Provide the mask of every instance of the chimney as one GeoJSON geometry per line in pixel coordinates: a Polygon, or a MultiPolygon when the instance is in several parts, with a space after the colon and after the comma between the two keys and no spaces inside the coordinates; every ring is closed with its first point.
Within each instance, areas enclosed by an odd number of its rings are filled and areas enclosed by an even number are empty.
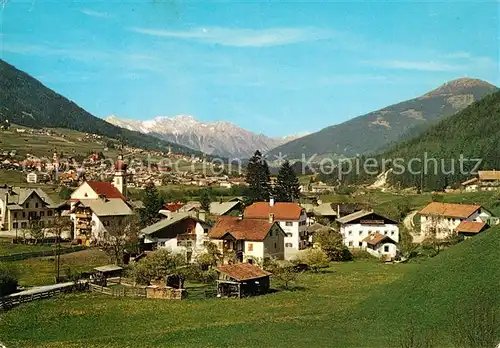
{"type": "Polygon", "coordinates": [[[204,210],[200,210],[198,213],[198,219],[202,221],[206,221],[206,212],[204,210]]]}
{"type": "Polygon", "coordinates": [[[238,220],[243,220],[243,214],[240,213],[238,216],[238,220]]]}
{"type": "Polygon", "coordinates": [[[271,207],[274,206],[274,198],[270,198],[269,203],[269,204],[271,207]]]}
{"type": "Polygon", "coordinates": [[[269,215],[269,223],[273,223],[274,221],[274,215],[275,214],[271,213],[269,215]]]}

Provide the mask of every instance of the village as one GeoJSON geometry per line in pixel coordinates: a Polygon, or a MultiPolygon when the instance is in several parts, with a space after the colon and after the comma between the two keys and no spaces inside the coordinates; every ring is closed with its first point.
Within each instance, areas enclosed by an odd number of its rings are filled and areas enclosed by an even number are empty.
{"type": "MultiPolygon", "coordinates": [[[[0,236],[14,245],[31,244],[35,258],[37,245],[71,245],[78,248],[104,250],[112,262],[94,267],[71,277],[63,277],[58,266],[55,284],[23,289],[12,288],[0,302],[5,310],[32,297],[33,293],[59,293],[53,289],[82,288],[117,296],[141,296],[158,299],[180,299],[191,296],[183,282],[195,281],[216,286],[203,293],[219,297],[242,297],[265,294],[271,290],[270,276],[287,288],[304,272],[319,272],[331,262],[349,261],[363,256],[384,263],[398,264],[408,262],[422,250],[433,255],[462,241],[474,237],[500,221],[490,210],[480,204],[452,203],[433,197],[431,202],[417,210],[395,204],[399,217],[382,213],[369,203],[325,202],[317,194],[321,187],[328,187],[328,193],[336,189],[324,184],[305,190],[295,176],[291,190],[299,191],[300,200],[286,198],[288,191],[264,201],[256,200],[249,202],[247,197],[236,197],[215,201],[202,194],[199,201],[160,202],[154,181],[150,178],[144,182],[142,200],[129,198],[130,179],[139,174],[130,171],[127,162],[120,155],[107,175],[112,181],[87,180],[88,171],[80,172],[77,179],[78,185],[66,200],[56,203],[44,192],[43,185],[30,188],[29,173],[26,187],[0,186],[0,236]]],[[[475,178],[462,183],[463,193],[496,191],[500,183],[500,171],[480,171],[475,178]]],[[[270,181],[279,186],[279,176],[270,181]]],[[[56,248],[53,255],[59,256],[56,248]]]]}

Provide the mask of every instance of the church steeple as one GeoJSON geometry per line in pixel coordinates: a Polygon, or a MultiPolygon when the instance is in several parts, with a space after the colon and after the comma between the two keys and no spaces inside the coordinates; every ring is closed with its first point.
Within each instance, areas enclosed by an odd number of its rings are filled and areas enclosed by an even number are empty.
{"type": "Polygon", "coordinates": [[[126,180],[127,172],[127,165],[123,159],[123,155],[118,155],[118,159],[115,163],[115,172],[113,182],[113,186],[117,188],[123,196],[127,197],[127,178],[126,180]]]}

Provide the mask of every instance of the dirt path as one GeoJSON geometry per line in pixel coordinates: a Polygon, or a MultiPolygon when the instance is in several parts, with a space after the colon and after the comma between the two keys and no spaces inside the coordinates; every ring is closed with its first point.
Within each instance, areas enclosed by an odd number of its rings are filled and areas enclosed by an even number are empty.
{"type": "Polygon", "coordinates": [[[407,230],[408,230],[412,237],[414,243],[421,243],[424,238],[424,236],[419,232],[421,231],[416,231],[414,223],[414,218],[418,211],[416,210],[414,211],[413,211],[404,218],[403,223],[403,224],[407,230]]]}

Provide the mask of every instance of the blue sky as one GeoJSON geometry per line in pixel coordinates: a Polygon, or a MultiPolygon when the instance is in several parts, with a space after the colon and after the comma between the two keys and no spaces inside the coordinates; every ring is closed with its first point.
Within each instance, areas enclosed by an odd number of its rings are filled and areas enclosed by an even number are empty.
{"type": "Polygon", "coordinates": [[[499,59],[499,2],[493,2],[323,2],[290,1],[284,2],[238,2],[126,1],[10,1],[4,4],[1,16],[0,52],[3,59],[34,76],[51,88],[72,100],[96,116],[105,117],[111,114],[126,118],[149,119],[157,116],[192,115],[202,121],[226,120],[253,131],[272,136],[281,136],[314,131],[385,106],[420,95],[452,79],[465,76],[480,78],[500,86],[499,59]]]}

